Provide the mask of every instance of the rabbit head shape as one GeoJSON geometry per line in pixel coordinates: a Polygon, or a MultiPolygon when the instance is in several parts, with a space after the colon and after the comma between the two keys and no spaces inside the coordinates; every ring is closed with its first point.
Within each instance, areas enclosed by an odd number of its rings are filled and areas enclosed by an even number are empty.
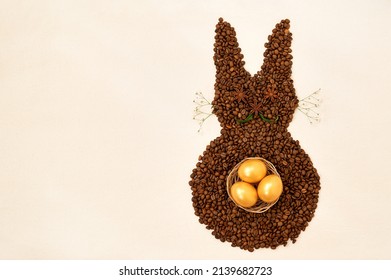
{"type": "Polygon", "coordinates": [[[266,50],[264,54],[264,61],[260,71],[252,76],[245,70],[243,58],[236,37],[235,29],[231,25],[220,18],[219,22],[216,27],[216,32],[214,48],[214,61],[216,68],[215,98],[212,103],[214,108],[213,112],[217,117],[222,127],[229,128],[237,126],[245,122],[249,119],[256,119],[258,118],[270,123],[274,123],[278,126],[286,128],[292,119],[294,111],[297,106],[298,102],[291,77],[292,56],[290,47],[292,39],[292,35],[289,30],[289,20],[283,20],[275,26],[272,35],[269,36],[269,42],[265,44],[266,50]]]}
{"type": "Polygon", "coordinates": [[[289,240],[295,242],[301,231],[305,229],[313,217],[317,205],[320,186],[320,178],[309,157],[300,146],[299,141],[293,139],[287,129],[298,103],[291,77],[292,56],[290,47],[292,38],[289,28],[289,20],[283,20],[277,24],[265,45],[264,61],[260,71],[252,77],[244,68],[244,61],[236,39],[235,31],[224,19],[219,19],[216,29],[214,62],[216,66],[215,96],[213,102],[213,111],[222,126],[221,135],[212,140],[200,157],[192,173],[190,182],[193,206],[200,223],[205,224],[207,229],[213,230],[212,234],[218,239],[229,242],[235,247],[251,251],[260,248],[275,248],[280,245],[286,245],[289,240]],[[280,174],[283,185],[283,191],[278,201],[266,213],[250,213],[238,207],[230,199],[226,190],[226,179],[233,167],[247,157],[260,157],[272,162],[280,174]]]}

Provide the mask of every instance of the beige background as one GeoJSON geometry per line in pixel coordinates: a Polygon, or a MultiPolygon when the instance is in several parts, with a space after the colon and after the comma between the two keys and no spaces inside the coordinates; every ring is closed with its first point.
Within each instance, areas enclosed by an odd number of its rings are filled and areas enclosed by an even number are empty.
{"type": "Polygon", "coordinates": [[[313,259],[391,259],[391,205],[390,138],[391,116],[390,107],[391,31],[390,27],[391,1],[106,1],[0,1],[0,259],[206,259],[210,258],[313,259]],[[276,23],[283,18],[290,18],[294,38],[293,49],[294,60],[293,75],[298,96],[302,98],[317,89],[322,88],[323,103],[320,109],[323,119],[319,125],[310,125],[303,114],[297,113],[289,129],[310,155],[321,176],[322,188],[316,216],[295,244],[273,250],[259,250],[251,254],[215,240],[193,214],[189,177],[198,157],[208,143],[219,134],[219,126],[215,118],[208,119],[201,134],[192,118],[194,92],[201,91],[209,98],[213,98],[214,70],[212,55],[215,23],[221,15],[236,28],[248,71],[255,73],[261,64],[264,42],[276,23]]]}

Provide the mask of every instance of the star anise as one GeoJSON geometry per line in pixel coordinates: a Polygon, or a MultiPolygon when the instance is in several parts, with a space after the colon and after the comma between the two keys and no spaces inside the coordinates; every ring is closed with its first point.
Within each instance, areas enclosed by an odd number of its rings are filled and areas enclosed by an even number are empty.
{"type": "Polygon", "coordinates": [[[271,99],[269,100],[273,101],[278,98],[277,92],[276,92],[274,88],[268,88],[266,92],[265,93],[265,98],[267,99],[271,99]]]}
{"type": "Polygon", "coordinates": [[[256,102],[250,103],[251,109],[250,114],[254,114],[254,117],[258,116],[261,111],[262,107],[262,104],[257,102],[258,101],[254,101],[256,102]]]}
{"type": "Polygon", "coordinates": [[[234,92],[235,99],[239,102],[245,101],[247,97],[243,90],[238,90],[234,92]]]}

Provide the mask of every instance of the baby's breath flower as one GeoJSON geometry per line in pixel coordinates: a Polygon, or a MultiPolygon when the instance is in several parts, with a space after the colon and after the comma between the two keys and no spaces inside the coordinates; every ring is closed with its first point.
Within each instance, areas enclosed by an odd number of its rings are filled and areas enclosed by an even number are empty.
{"type": "Polygon", "coordinates": [[[304,114],[307,118],[311,124],[318,123],[320,122],[320,118],[319,107],[321,102],[320,93],[320,89],[318,89],[318,90],[306,97],[300,100],[299,99],[299,103],[298,110],[304,114]]]}
{"type": "Polygon", "coordinates": [[[199,125],[199,127],[198,131],[199,133],[205,120],[209,118],[212,114],[212,106],[211,102],[208,101],[201,92],[196,92],[195,94],[195,98],[192,103],[195,103],[195,108],[193,112],[193,119],[196,120],[199,125]]]}

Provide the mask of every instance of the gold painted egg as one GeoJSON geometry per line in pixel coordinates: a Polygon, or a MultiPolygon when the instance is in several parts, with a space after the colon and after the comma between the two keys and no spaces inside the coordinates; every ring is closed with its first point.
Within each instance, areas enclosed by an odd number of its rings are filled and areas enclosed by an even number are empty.
{"type": "Polygon", "coordinates": [[[251,183],[257,183],[263,179],[267,173],[267,168],[265,164],[265,163],[258,159],[248,159],[241,164],[238,170],[238,175],[240,179],[246,182],[251,183]]]}
{"type": "Polygon", "coordinates": [[[231,196],[235,202],[239,205],[243,207],[251,207],[255,205],[258,200],[258,197],[257,192],[254,186],[248,183],[239,181],[232,185],[230,192],[231,196]]]}
{"type": "Polygon", "coordinates": [[[262,179],[258,186],[257,190],[259,198],[263,201],[267,203],[271,203],[275,201],[279,198],[281,194],[283,189],[283,185],[280,177],[274,174],[266,176],[262,179]]]}

